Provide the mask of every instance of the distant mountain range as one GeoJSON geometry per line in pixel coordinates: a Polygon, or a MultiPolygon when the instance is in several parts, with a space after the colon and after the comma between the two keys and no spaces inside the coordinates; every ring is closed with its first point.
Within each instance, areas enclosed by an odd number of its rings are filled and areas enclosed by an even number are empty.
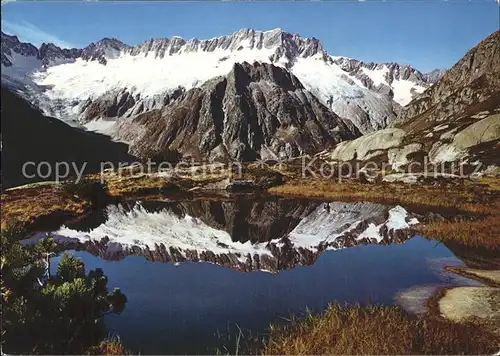
{"type": "Polygon", "coordinates": [[[1,61],[2,65],[2,83],[16,89],[20,94],[46,114],[74,124],[83,123],[93,129],[107,130],[113,125],[109,121],[97,123],[101,119],[128,117],[162,107],[175,92],[202,86],[206,81],[229,73],[235,63],[259,61],[287,69],[301,81],[302,85],[339,116],[351,120],[362,134],[386,127],[394,121],[401,107],[438,80],[442,72],[422,73],[410,66],[393,63],[366,63],[345,57],[335,57],[328,54],[317,38],[305,38],[277,29],[263,32],[250,29],[243,29],[230,35],[206,40],[174,38],[151,39],[135,47],[129,46],[116,39],[105,38],[82,49],[62,49],[52,44],[43,44],[39,49],[28,43],[21,43],[17,37],[2,33],[1,61]],[[97,105],[102,109],[96,112],[93,108],[97,105]]]}

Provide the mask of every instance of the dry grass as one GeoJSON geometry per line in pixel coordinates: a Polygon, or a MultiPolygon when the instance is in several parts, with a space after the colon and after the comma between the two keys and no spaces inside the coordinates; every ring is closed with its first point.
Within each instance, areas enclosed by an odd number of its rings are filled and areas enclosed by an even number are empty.
{"type": "Polygon", "coordinates": [[[464,245],[472,247],[479,247],[483,246],[492,249],[500,249],[500,215],[496,214],[487,218],[473,221],[465,221],[451,222],[447,221],[441,222],[435,222],[417,227],[416,231],[427,237],[445,242],[448,241],[457,241],[464,245]]]}
{"type": "Polygon", "coordinates": [[[499,209],[498,203],[494,200],[500,196],[493,191],[482,188],[478,191],[474,190],[472,185],[464,185],[458,189],[449,189],[427,185],[396,183],[363,184],[355,181],[346,180],[340,183],[332,180],[314,179],[304,179],[300,180],[292,180],[283,185],[271,188],[268,192],[279,194],[307,197],[349,200],[369,200],[382,202],[457,209],[477,213],[489,213],[493,209],[499,209]]]}
{"type": "Polygon", "coordinates": [[[414,231],[427,237],[443,241],[456,241],[470,247],[484,246],[493,249],[500,249],[500,179],[494,178],[482,179],[481,184],[470,181],[464,181],[461,185],[448,187],[414,184],[392,183],[364,184],[353,181],[346,181],[339,183],[329,180],[291,180],[287,184],[269,189],[269,192],[277,194],[347,201],[364,200],[373,201],[388,204],[399,204],[431,211],[446,210],[450,213],[468,213],[481,215],[485,218],[473,220],[465,220],[457,222],[434,222],[424,225],[418,225],[414,231]]]}
{"type": "Polygon", "coordinates": [[[1,197],[2,213],[2,231],[13,228],[21,230],[45,218],[56,215],[63,216],[76,216],[83,213],[89,206],[89,202],[76,197],[72,197],[64,193],[61,187],[53,187],[41,186],[41,187],[22,189],[18,189],[4,192],[1,197]]]}
{"type": "Polygon", "coordinates": [[[351,306],[342,306],[338,304],[333,304],[322,314],[315,316],[308,314],[305,318],[294,320],[286,326],[272,327],[269,338],[263,350],[264,355],[285,354],[290,355],[333,354],[485,354],[496,352],[500,346],[500,339],[494,335],[473,324],[457,324],[438,318],[418,318],[407,314],[398,308],[394,307],[374,306],[367,307],[351,306]]]}
{"type": "Polygon", "coordinates": [[[126,177],[119,179],[105,179],[108,186],[109,194],[112,196],[119,196],[126,195],[141,194],[154,191],[158,192],[170,182],[167,179],[158,177],[154,178],[146,176],[140,177],[126,177]]]}

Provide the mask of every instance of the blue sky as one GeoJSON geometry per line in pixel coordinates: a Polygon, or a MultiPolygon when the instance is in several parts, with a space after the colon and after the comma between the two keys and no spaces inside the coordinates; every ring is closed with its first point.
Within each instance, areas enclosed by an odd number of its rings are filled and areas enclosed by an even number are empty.
{"type": "Polygon", "coordinates": [[[320,2],[99,2],[68,1],[64,2],[10,2],[2,5],[2,31],[18,35],[21,39],[38,45],[42,42],[53,42],[60,45],[81,47],[105,37],[115,37],[130,45],[137,44],[151,38],[178,36],[188,39],[194,37],[202,39],[228,34],[241,28],[251,28],[265,30],[278,28],[307,37],[319,38],[330,55],[348,56],[367,61],[383,62],[390,61],[410,64],[423,71],[450,66],[463,56],[465,52],[486,36],[498,29],[498,4],[496,0],[449,1],[399,0],[370,2],[344,1],[331,0],[320,2]]]}

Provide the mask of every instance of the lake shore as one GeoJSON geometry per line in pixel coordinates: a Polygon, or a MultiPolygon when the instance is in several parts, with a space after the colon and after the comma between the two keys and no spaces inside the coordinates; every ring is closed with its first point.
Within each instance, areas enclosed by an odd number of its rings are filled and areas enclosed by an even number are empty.
{"type": "Polygon", "coordinates": [[[18,235],[40,230],[49,230],[59,225],[80,219],[107,204],[133,200],[176,199],[180,197],[210,197],[239,192],[254,194],[266,192],[280,196],[339,201],[368,201],[411,207],[417,211],[432,211],[440,216],[412,227],[414,233],[449,244],[454,244],[468,251],[472,249],[485,250],[492,256],[467,256],[466,261],[477,263],[482,268],[446,267],[449,271],[483,282],[490,287],[459,287],[439,290],[430,300],[430,313],[424,317],[410,315],[396,307],[382,307],[334,306],[319,315],[309,315],[302,319],[294,320],[284,327],[272,327],[270,336],[263,348],[263,354],[290,353],[299,354],[324,353],[485,353],[498,351],[498,330],[491,326],[498,322],[499,291],[498,258],[500,247],[500,179],[466,180],[459,183],[447,182],[440,185],[377,182],[373,183],[347,180],[340,183],[329,180],[299,178],[295,175],[285,171],[252,168],[238,180],[225,171],[210,175],[198,174],[195,178],[152,175],[117,177],[111,173],[106,176],[102,185],[96,182],[97,176],[91,176],[85,181],[93,187],[63,184],[38,184],[9,190],[2,193],[2,231],[18,235]],[[360,328],[364,329],[365,347],[354,333],[360,328]],[[464,309],[464,300],[474,300],[474,307],[464,309]],[[325,335],[336,335],[329,339],[325,335]],[[387,342],[391,338],[391,347],[387,342]]]}

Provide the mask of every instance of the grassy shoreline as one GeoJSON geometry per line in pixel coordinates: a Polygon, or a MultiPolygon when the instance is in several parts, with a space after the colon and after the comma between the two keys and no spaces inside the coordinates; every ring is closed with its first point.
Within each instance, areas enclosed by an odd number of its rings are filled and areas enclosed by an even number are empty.
{"type": "MultiPolygon", "coordinates": [[[[466,219],[437,221],[416,225],[411,230],[428,238],[443,241],[457,242],[468,247],[482,247],[500,251],[500,179],[487,179],[484,184],[468,181],[456,186],[411,185],[403,183],[363,183],[347,180],[340,183],[329,180],[288,178],[286,182],[280,182],[275,172],[258,172],[260,176],[253,172],[247,176],[254,178],[257,176],[260,182],[272,181],[270,189],[261,183],[253,188],[255,192],[262,191],[281,196],[348,201],[364,200],[387,204],[399,204],[415,210],[441,212],[451,217],[458,215],[471,217],[466,219]]],[[[32,187],[14,189],[2,193],[2,230],[9,229],[29,232],[52,221],[56,224],[83,216],[92,210],[91,199],[87,196],[70,193],[62,186],[41,185],[32,187]]],[[[173,196],[185,194],[203,194],[203,189],[209,187],[214,191],[224,192],[216,182],[227,182],[228,176],[222,175],[218,177],[201,177],[197,180],[179,179],[167,179],[163,177],[151,177],[129,178],[118,180],[108,176],[100,198],[103,204],[124,199],[141,198],[147,199],[160,195],[173,196]]]]}

